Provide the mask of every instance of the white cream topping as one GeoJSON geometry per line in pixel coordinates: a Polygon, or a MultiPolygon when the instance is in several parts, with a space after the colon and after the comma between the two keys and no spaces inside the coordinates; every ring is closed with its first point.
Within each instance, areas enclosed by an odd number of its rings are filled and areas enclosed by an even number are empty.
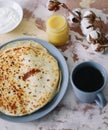
{"type": "Polygon", "coordinates": [[[5,30],[9,29],[13,27],[13,25],[17,25],[16,24],[19,20],[19,16],[15,10],[13,8],[9,7],[0,7],[0,32],[1,32],[5,30]]]}

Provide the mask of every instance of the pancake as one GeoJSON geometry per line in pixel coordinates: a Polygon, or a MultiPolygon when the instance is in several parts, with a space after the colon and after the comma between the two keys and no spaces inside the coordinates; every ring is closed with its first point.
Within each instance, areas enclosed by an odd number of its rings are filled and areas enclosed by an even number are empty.
{"type": "Polygon", "coordinates": [[[0,112],[10,116],[22,116],[33,113],[44,106],[53,99],[53,98],[57,93],[59,90],[61,79],[61,74],[57,60],[40,44],[36,42],[24,40],[25,41],[19,41],[12,43],[8,44],[0,49],[0,112]]]}

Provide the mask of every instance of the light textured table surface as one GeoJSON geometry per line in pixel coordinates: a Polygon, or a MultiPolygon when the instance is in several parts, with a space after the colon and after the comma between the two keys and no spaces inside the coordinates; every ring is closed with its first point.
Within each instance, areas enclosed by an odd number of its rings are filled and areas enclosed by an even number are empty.
{"type": "MultiPolygon", "coordinates": [[[[44,117],[35,121],[30,122],[26,123],[14,123],[10,122],[0,119],[0,130],[107,130],[108,128],[108,104],[103,108],[99,108],[95,103],[91,104],[85,104],[80,102],[75,96],[72,90],[72,88],[70,84],[64,97],[60,103],[54,110],[44,117]]],[[[47,6],[47,0],[14,0],[17,1],[22,7],[24,12],[24,16],[22,21],[20,25],[14,30],[6,34],[0,35],[0,44],[4,44],[6,42],[17,38],[26,37],[33,37],[37,38],[48,41],[47,40],[45,29],[45,21],[53,12],[48,11],[47,6]]],[[[84,35],[83,35],[78,27],[73,27],[70,31],[71,38],[67,44],[63,46],[58,48],[62,53],[66,59],[69,69],[70,70],[77,64],[83,61],[87,61],[90,60],[95,61],[103,65],[107,71],[108,73],[108,52],[107,50],[105,54],[102,54],[94,53],[90,46],[86,41],[84,35]]],[[[108,38],[108,1],[106,0],[69,0],[60,0],[65,3],[66,3],[69,8],[71,9],[80,7],[81,8],[92,8],[96,9],[96,12],[98,12],[103,15],[103,19],[105,20],[105,24],[104,22],[103,27],[104,32],[108,38]],[[104,12],[99,12],[102,11],[104,12]]],[[[60,13],[66,16],[67,18],[68,14],[65,9],[62,9],[55,13],[60,13]]],[[[108,83],[104,91],[105,96],[107,101],[108,101],[108,83]]]]}

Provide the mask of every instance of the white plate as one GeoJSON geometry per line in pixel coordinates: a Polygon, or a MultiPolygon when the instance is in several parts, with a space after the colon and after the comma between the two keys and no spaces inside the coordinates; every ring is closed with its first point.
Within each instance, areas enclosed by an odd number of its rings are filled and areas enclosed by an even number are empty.
{"type": "Polygon", "coordinates": [[[0,0],[0,34],[8,33],[9,32],[16,28],[20,23],[22,21],[23,15],[23,11],[20,5],[17,3],[13,1],[9,0],[0,0]]]}
{"type": "Polygon", "coordinates": [[[68,67],[65,60],[63,56],[58,49],[51,44],[48,43],[42,40],[34,38],[21,38],[23,39],[18,39],[7,43],[1,46],[0,48],[1,48],[6,45],[13,42],[17,41],[28,40],[32,40],[41,44],[48,50],[50,54],[54,56],[57,60],[62,73],[62,79],[60,89],[58,94],[54,97],[52,101],[42,108],[35,112],[29,115],[19,117],[7,116],[2,113],[0,113],[0,118],[10,121],[17,122],[26,122],[35,120],[41,118],[46,115],[54,109],[60,102],[65,94],[65,93],[67,89],[69,80],[69,76],[68,67]]]}

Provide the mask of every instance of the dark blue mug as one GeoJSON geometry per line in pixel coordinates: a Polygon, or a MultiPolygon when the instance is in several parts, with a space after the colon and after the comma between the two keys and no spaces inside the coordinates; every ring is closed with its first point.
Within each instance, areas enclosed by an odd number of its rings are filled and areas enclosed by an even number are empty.
{"type": "Polygon", "coordinates": [[[104,67],[101,65],[95,62],[89,61],[85,62],[83,62],[75,66],[72,70],[70,76],[70,81],[73,88],[73,90],[77,98],[81,101],[85,103],[91,103],[96,102],[100,107],[104,107],[106,104],[106,100],[103,94],[103,90],[105,87],[107,83],[107,73],[104,67]]]}

